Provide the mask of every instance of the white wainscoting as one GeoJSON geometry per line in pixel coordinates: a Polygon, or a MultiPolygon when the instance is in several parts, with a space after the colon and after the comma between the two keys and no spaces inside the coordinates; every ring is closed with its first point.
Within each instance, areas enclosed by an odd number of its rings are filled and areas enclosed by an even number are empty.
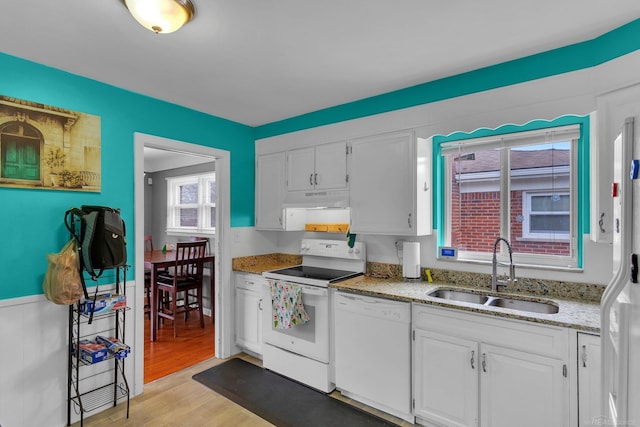
{"type": "MultiPolygon", "coordinates": [[[[62,306],[51,303],[42,295],[37,295],[0,301],[0,427],[24,427],[28,426],[51,427],[65,426],[67,422],[67,366],[68,306],[62,306]]],[[[133,358],[136,348],[132,346],[132,353],[124,364],[132,396],[134,391],[134,367],[133,358]]],[[[134,338],[134,310],[128,310],[125,334],[128,342],[134,338]]],[[[135,281],[127,282],[128,307],[135,307],[135,281]]],[[[72,422],[79,420],[79,416],[72,410],[72,422]]],[[[100,292],[110,289],[109,285],[100,285],[100,292]]],[[[110,406],[106,406],[96,411],[104,410],[110,406]]]]}

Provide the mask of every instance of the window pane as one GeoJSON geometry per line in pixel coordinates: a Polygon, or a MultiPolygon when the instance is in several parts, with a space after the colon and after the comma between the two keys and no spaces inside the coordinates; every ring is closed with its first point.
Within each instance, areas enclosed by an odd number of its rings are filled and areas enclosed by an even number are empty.
{"type": "Polygon", "coordinates": [[[210,207],[209,212],[210,213],[208,221],[209,221],[209,224],[207,224],[207,227],[211,228],[215,228],[216,216],[216,207],[210,207]]]}
{"type": "Polygon", "coordinates": [[[179,210],[180,214],[180,226],[187,227],[197,227],[197,212],[198,212],[197,208],[183,208],[179,210]]]}
{"type": "Polygon", "coordinates": [[[451,244],[462,251],[493,252],[493,243],[500,233],[500,152],[498,148],[491,150],[480,150],[473,153],[464,155],[452,154],[448,155],[446,161],[450,165],[452,173],[450,208],[452,221],[451,232],[451,244]]]}
{"type": "Polygon", "coordinates": [[[215,203],[216,199],[216,186],[215,182],[209,181],[208,184],[208,190],[209,200],[207,200],[211,203],[215,203]]]}
{"type": "Polygon", "coordinates": [[[570,199],[569,195],[565,195],[553,194],[555,195],[532,196],[531,201],[531,212],[570,212],[570,199]]]}
{"type": "Polygon", "coordinates": [[[192,184],[185,184],[180,186],[179,193],[180,191],[179,198],[180,204],[189,204],[198,203],[198,183],[192,184]]]}
{"type": "Polygon", "coordinates": [[[570,231],[570,215],[530,215],[530,233],[547,233],[551,234],[554,233],[567,235],[570,231]]]}
{"type": "Polygon", "coordinates": [[[510,149],[510,175],[509,179],[511,193],[510,216],[510,236],[514,252],[549,255],[570,255],[570,244],[567,240],[570,232],[570,224],[571,198],[568,192],[571,187],[570,177],[571,159],[571,144],[567,141],[515,147],[510,149]]]}

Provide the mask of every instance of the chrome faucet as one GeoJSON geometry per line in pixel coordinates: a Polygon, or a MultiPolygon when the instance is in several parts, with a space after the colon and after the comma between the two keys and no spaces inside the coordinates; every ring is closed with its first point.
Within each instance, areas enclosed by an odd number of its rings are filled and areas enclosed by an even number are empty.
{"type": "Polygon", "coordinates": [[[499,291],[498,286],[507,286],[508,284],[517,282],[517,279],[515,277],[515,266],[513,263],[512,252],[512,248],[508,240],[502,237],[498,237],[494,243],[492,263],[492,291],[497,292],[499,291]],[[505,242],[508,248],[509,254],[509,264],[498,262],[496,252],[497,254],[497,247],[501,241],[505,242]],[[500,265],[509,266],[509,278],[498,279],[497,274],[497,266],[500,265]]]}

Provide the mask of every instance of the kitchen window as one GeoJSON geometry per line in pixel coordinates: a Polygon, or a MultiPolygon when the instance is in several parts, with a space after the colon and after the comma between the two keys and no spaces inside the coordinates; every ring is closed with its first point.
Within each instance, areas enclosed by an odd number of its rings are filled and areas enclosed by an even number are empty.
{"type": "Polygon", "coordinates": [[[216,218],[216,186],[215,173],[167,178],[167,232],[175,234],[214,234],[216,218]]]}
{"type": "MultiPolygon", "coordinates": [[[[490,262],[496,238],[500,235],[510,241],[514,254],[514,260],[517,264],[561,268],[581,268],[582,234],[588,222],[582,219],[588,211],[588,189],[582,168],[588,165],[588,141],[582,131],[589,118],[566,116],[555,121],[567,122],[573,119],[574,123],[550,127],[548,122],[526,128],[510,125],[510,132],[501,131],[505,127],[490,131],[482,128],[480,137],[474,137],[478,132],[470,134],[454,134],[447,137],[434,137],[434,142],[439,153],[440,186],[438,206],[440,218],[437,225],[439,245],[457,247],[459,260],[490,262]]],[[[508,259],[505,246],[498,246],[500,259],[508,259]]]]}

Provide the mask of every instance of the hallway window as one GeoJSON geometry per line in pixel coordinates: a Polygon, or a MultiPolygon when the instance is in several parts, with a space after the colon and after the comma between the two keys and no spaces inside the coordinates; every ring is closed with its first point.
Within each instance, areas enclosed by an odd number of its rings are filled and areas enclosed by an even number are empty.
{"type": "Polygon", "coordinates": [[[215,173],[167,178],[167,231],[204,234],[215,234],[216,208],[216,188],[215,173]]]}

